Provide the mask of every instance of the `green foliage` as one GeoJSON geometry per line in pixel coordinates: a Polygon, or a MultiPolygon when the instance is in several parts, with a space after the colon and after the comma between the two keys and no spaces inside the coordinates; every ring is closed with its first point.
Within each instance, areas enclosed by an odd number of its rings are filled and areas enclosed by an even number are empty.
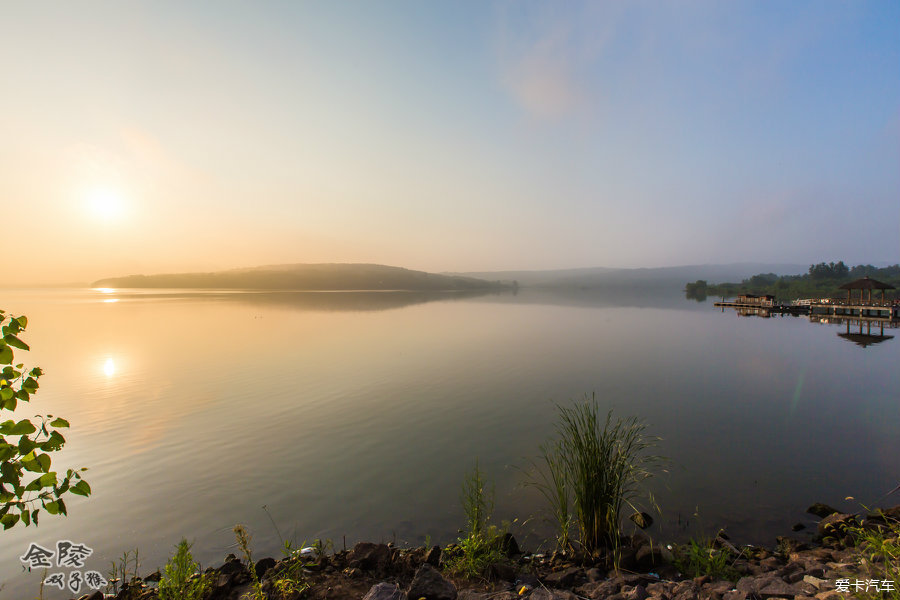
{"type": "Polygon", "coordinates": [[[133,552],[127,551],[120,557],[119,562],[111,561],[111,567],[107,577],[108,581],[107,589],[112,586],[113,594],[118,594],[120,582],[124,588],[133,578],[137,577],[139,566],[139,552],[136,547],[133,552]],[[129,564],[131,564],[131,577],[129,577],[129,564]]]}
{"type": "MultiPolygon", "coordinates": [[[[810,265],[806,274],[783,276],[779,277],[772,273],[755,275],[738,283],[723,283],[711,285],[699,280],[685,286],[686,297],[698,299],[709,296],[733,297],[739,294],[775,295],[778,300],[784,301],[802,298],[816,298],[845,297],[847,293],[838,287],[850,281],[867,276],[900,288],[900,264],[882,268],[878,268],[871,265],[859,265],[849,268],[842,261],[810,265]]],[[[897,291],[889,291],[885,298],[896,298],[897,291]]],[[[872,296],[880,299],[880,293],[872,296]]]]}
{"type": "Polygon", "coordinates": [[[300,551],[294,549],[290,541],[285,541],[283,551],[284,557],[283,566],[276,574],[272,580],[272,588],[278,600],[290,600],[302,596],[310,587],[303,570],[306,565],[302,557],[298,555],[300,551]]]}
{"type": "Polygon", "coordinates": [[[166,565],[159,583],[158,596],[160,600],[200,600],[212,586],[210,579],[207,575],[200,573],[200,566],[194,559],[190,551],[191,546],[185,538],[176,547],[176,552],[166,565]]]}
{"type": "Polygon", "coordinates": [[[894,582],[894,589],[887,591],[854,591],[858,598],[865,599],[887,598],[893,600],[900,600],[900,536],[900,522],[895,519],[885,518],[884,514],[878,511],[886,523],[881,525],[865,524],[863,526],[851,527],[847,530],[855,540],[855,546],[862,552],[868,563],[867,579],[894,582]]]}
{"type": "Polygon", "coordinates": [[[692,539],[688,544],[674,548],[674,565],[685,575],[693,578],[708,575],[714,578],[732,581],[736,581],[742,576],[733,566],[737,557],[727,548],[717,548],[712,540],[705,539],[699,541],[692,539]]]}
{"type": "Polygon", "coordinates": [[[234,526],[233,531],[235,533],[238,544],[242,551],[246,559],[248,569],[250,573],[253,587],[253,598],[256,600],[266,600],[266,596],[262,588],[252,557],[250,545],[251,536],[247,530],[243,525],[239,524],[234,526]]]}
{"type": "Polygon", "coordinates": [[[572,529],[577,528],[578,541],[589,554],[604,548],[613,550],[614,565],[618,563],[621,533],[620,526],[623,508],[627,506],[638,512],[637,502],[644,496],[640,489],[641,482],[652,476],[651,466],[662,459],[646,454],[660,439],[644,436],[645,424],[634,418],[613,420],[611,410],[603,420],[596,398],[592,395],[589,399],[570,408],[558,406],[557,439],[542,447],[542,464],[536,471],[530,483],[538,488],[549,501],[558,526],[557,544],[564,548],[573,541],[572,529]]]}
{"type": "Polygon", "coordinates": [[[477,459],[473,471],[465,477],[460,497],[466,518],[469,536],[483,536],[493,510],[494,496],[493,487],[488,493],[485,488],[486,484],[485,473],[481,471],[477,459]]]}
{"type": "MultiPolygon", "coordinates": [[[[0,522],[6,530],[21,522],[26,526],[37,524],[41,509],[51,514],[68,514],[63,497],[66,493],[89,496],[92,489],[77,471],[69,469],[61,482],[56,472],[51,470],[51,453],[60,450],[66,441],[57,429],[69,427],[69,423],[65,419],[49,415],[40,417],[39,426],[28,419],[15,420],[11,419],[0,422],[0,522]]],[[[39,387],[39,378],[44,374],[38,366],[27,371],[22,363],[14,363],[14,348],[27,351],[30,347],[18,336],[27,327],[27,317],[13,317],[0,310],[0,402],[0,411],[15,411],[20,402],[29,402],[39,387]]]]}
{"type": "Polygon", "coordinates": [[[454,574],[470,579],[484,576],[487,569],[491,564],[501,561],[505,558],[501,547],[502,538],[505,532],[490,524],[494,500],[493,487],[488,492],[485,473],[481,471],[476,459],[474,470],[464,478],[460,498],[466,518],[466,535],[458,540],[459,551],[448,560],[447,567],[454,574]]]}

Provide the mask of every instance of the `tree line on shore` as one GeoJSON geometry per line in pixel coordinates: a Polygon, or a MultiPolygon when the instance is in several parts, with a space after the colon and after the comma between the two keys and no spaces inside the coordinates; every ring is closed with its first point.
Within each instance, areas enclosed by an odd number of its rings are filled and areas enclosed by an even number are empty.
{"type": "MultiPolygon", "coordinates": [[[[842,261],[809,265],[808,272],[803,274],[779,276],[774,273],[761,273],[736,283],[729,282],[716,284],[701,280],[686,284],[684,292],[687,298],[703,301],[709,296],[717,296],[725,298],[734,297],[740,294],[772,295],[781,301],[803,298],[845,297],[846,293],[839,289],[839,285],[867,276],[900,289],[900,264],[879,268],[869,264],[849,267],[842,261]]],[[[897,290],[889,290],[886,297],[896,298],[897,290]]]]}

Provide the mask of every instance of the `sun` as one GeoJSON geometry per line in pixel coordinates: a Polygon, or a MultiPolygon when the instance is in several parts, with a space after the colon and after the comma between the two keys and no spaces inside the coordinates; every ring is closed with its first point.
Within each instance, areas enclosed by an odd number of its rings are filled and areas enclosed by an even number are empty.
{"type": "Polygon", "coordinates": [[[86,193],[86,197],[87,207],[90,213],[95,217],[105,221],[114,221],[120,219],[124,212],[124,204],[121,196],[114,190],[106,188],[95,188],[86,193]]]}

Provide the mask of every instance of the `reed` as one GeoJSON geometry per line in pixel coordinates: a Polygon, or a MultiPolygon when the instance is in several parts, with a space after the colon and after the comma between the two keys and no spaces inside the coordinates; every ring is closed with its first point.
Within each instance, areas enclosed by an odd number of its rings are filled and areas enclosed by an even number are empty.
{"type": "MultiPolygon", "coordinates": [[[[592,554],[603,548],[613,550],[614,563],[618,563],[623,511],[626,507],[639,511],[638,505],[645,496],[640,484],[654,474],[653,468],[662,458],[647,453],[658,444],[659,438],[645,436],[646,424],[636,418],[614,419],[611,409],[604,418],[595,396],[591,395],[583,403],[568,407],[558,406],[557,438],[542,447],[542,454],[530,483],[539,489],[549,502],[558,526],[557,545],[565,548],[573,542],[573,529],[577,530],[577,540],[586,551],[592,554]]],[[[652,497],[645,497],[652,505],[652,497]]]]}

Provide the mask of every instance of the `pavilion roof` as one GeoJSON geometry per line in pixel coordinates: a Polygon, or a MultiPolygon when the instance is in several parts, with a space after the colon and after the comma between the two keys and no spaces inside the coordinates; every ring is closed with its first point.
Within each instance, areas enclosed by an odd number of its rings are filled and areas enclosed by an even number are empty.
{"type": "Polygon", "coordinates": [[[895,286],[872,279],[867,276],[839,286],[842,289],[848,290],[863,289],[869,290],[874,289],[879,289],[883,290],[888,289],[896,289],[895,286]]]}

